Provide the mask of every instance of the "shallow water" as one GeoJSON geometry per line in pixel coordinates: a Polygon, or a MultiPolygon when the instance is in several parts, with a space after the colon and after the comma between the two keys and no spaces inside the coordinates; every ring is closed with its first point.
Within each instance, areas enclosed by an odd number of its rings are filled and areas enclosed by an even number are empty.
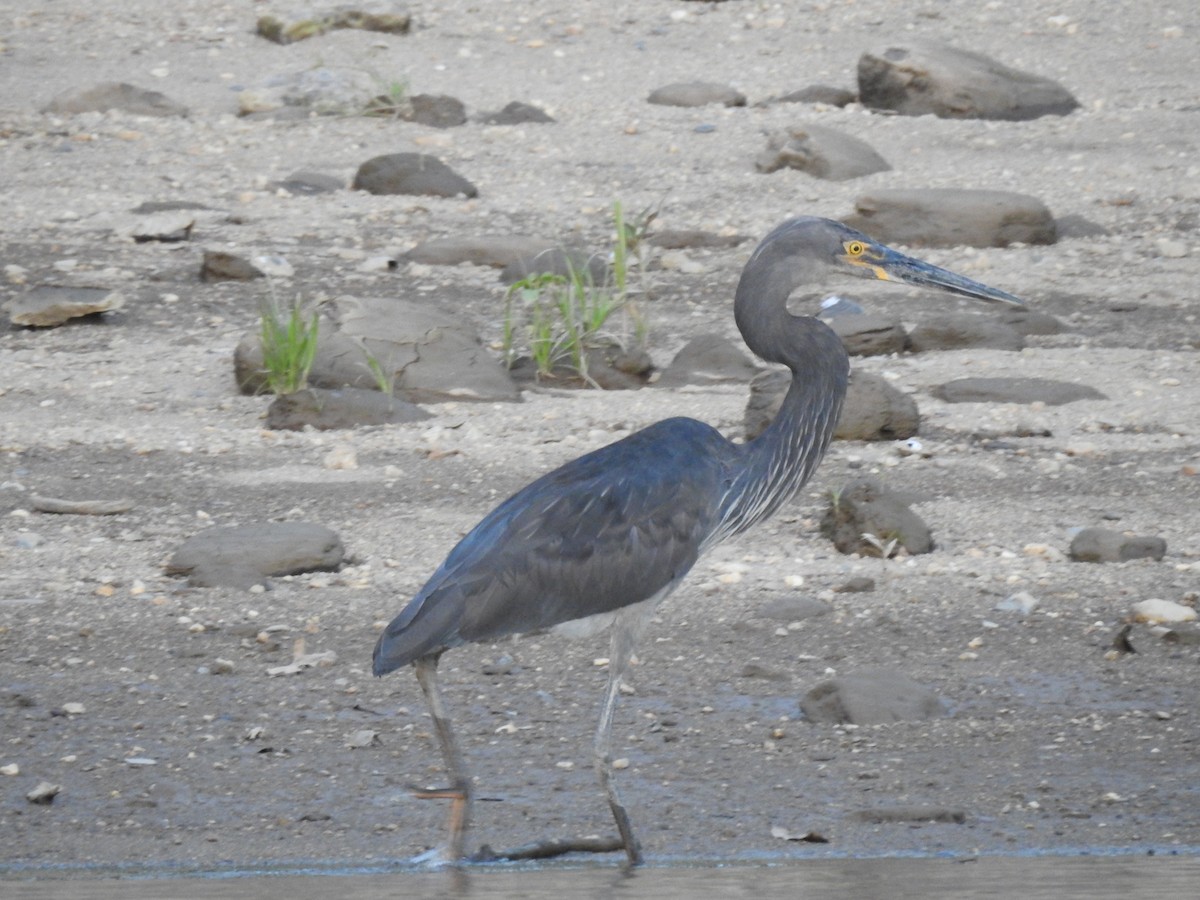
{"type": "Polygon", "coordinates": [[[474,868],[428,872],[399,871],[387,874],[225,874],[208,877],[63,879],[0,882],[0,893],[8,900],[177,900],[219,900],[250,897],[263,900],[326,900],[333,892],[363,900],[394,900],[398,898],[534,898],[601,897],[673,900],[700,896],[880,900],[913,897],[929,898],[1051,900],[1081,896],[1093,900],[1141,898],[1193,900],[1200,890],[1200,857],[1123,856],[1119,857],[996,857],[960,860],[926,859],[819,860],[781,866],[742,866],[679,868],[644,868],[630,874],[616,868],[553,865],[525,868],[474,868]]]}

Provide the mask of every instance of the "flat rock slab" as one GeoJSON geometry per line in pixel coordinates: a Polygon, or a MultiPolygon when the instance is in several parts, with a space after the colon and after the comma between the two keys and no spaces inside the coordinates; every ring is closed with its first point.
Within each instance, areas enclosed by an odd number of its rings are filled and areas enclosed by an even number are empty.
{"type": "Polygon", "coordinates": [[[68,91],[54,98],[45,108],[48,113],[75,114],[89,112],[103,112],[116,109],[137,115],[158,117],[187,116],[188,109],[160,92],[141,88],[125,82],[104,82],[87,89],[68,91]]]}
{"type": "Polygon", "coordinates": [[[405,260],[428,265],[456,265],[464,263],[501,268],[513,264],[522,259],[531,258],[553,250],[556,243],[547,239],[514,235],[474,235],[436,238],[423,242],[404,254],[405,260]]]}
{"type": "Polygon", "coordinates": [[[1039,378],[1028,378],[981,377],[956,380],[936,387],[932,391],[933,395],[944,402],[955,403],[973,402],[1030,404],[1037,403],[1054,406],[1090,399],[1108,399],[1105,395],[1090,386],[1039,378]]]}
{"type": "Polygon", "coordinates": [[[865,142],[836,130],[814,125],[796,125],[769,135],[767,148],[757,159],[755,164],[758,171],[769,174],[783,168],[797,169],[822,180],[844,181],[892,169],[888,162],[865,142]]]}
{"type": "Polygon", "coordinates": [[[247,259],[225,251],[207,251],[203,254],[200,272],[200,280],[206,282],[230,280],[249,280],[265,277],[264,272],[247,259]]]}
{"type": "Polygon", "coordinates": [[[511,284],[536,275],[547,274],[570,278],[576,273],[581,273],[595,285],[606,284],[610,276],[610,267],[604,256],[579,249],[564,249],[560,247],[553,248],[519,258],[506,265],[500,273],[500,281],[505,284],[511,284]]]}
{"type": "Polygon", "coordinates": [[[860,479],[847,485],[833,496],[820,522],[821,533],[833,541],[838,550],[845,554],[857,553],[867,556],[881,556],[880,549],[863,535],[872,535],[885,545],[894,540],[909,553],[915,555],[929,552],[935,547],[929,527],[907,504],[901,496],[872,479],[860,479]]]}
{"type": "Polygon", "coordinates": [[[5,307],[13,324],[31,327],[51,327],[60,325],[71,319],[117,310],[123,306],[125,301],[121,293],[102,288],[70,287],[45,285],[36,287],[10,300],[5,307]]]}
{"type": "Polygon", "coordinates": [[[882,241],[929,247],[973,246],[978,247],[1004,247],[1013,243],[1052,244],[1058,239],[1054,217],[1041,201],[1023,194],[997,191],[945,188],[925,189],[884,189],[862,195],[855,200],[855,213],[843,218],[844,223],[882,241]]]}
{"type": "Polygon", "coordinates": [[[812,688],[800,701],[801,709],[811,721],[820,723],[872,725],[911,721],[923,721],[945,715],[945,708],[939,696],[932,690],[916,682],[902,672],[891,669],[872,669],[827,680],[812,688]]]}
{"type": "Polygon", "coordinates": [[[422,195],[446,197],[450,198],[460,196],[471,198],[478,196],[478,190],[473,184],[435,157],[425,154],[405,152],[377,156],[363,163],[356,172],[352,185],[354,189],[378,195],[422,195]]]}
{"type": "Polygon", "coordinates": [[[840,337],[848,355],[865,357],[903,352],[907,348],[908,336],[901,322],[895,319],[875,314],[863,313],[859,314],[836,314],[822,320],[840,337]]]}
{"type": "Polygon", "coordinates": [[[686,107],[696,107],[715,104],[731,107],[746,106],[746,97],[731,86],[705,81],[689,81],[669,84],[653,90],[647,99],[650,104],[686,107]]]}
{"type": "Polygon", "coordinates": [[[135,243],[147,243],[151,242],[174,243],[189,240],[196,221],[195,215],[187,211],[170,211],[147,215],[124,231],[135,243]]]}
{"type": "Polygon", "coordinates": [[[680,349],[657,382],[659,386],[703,385],[721,383],[745,383],[754,378],[759,369],[739,346],[723,336],[714,334],[704,334],[692,339],[680,349]]]}
{"type": "Polygon", "coordinates": [[[891,110],[907,115],[933,114],[945,118],[972,118],[1010,120],[1028,120],[1047,115],[1065,115],[1078,108],[1079,103],[1071,93],[1053,80],[1010,68],[984,55],[931,42],[915,42],[911,44],[891,45],[863,54],[859,59],[857,73],[861,102],[870,108],[891,110]]]}
{"type": "Polygon", "coordinates": [[[1026,344],[1023,335],[1013,327],[999,320],[969,313],[954,314],[950,313],[931,321],[923,322],[914,327],[908,336],[907,349],[914,353],[976,348],[1015,351],[1022,350],[1026,344]]]}
{"type": "Polygon", "coordinates": [[[270,114],[285,110],[293,111],[300,115],[356,115],[364,113],[379,90],[379,83],[374,75],[362,68],[325,66],[316,67],[271,76],[258,85],[247,87],[237,94],[239,114],[245,116],[270,114]]]}
{"type": "Polygon", "coordinates": [[[265,15],[259,18],[256,25],[256,32],[262,37],[279,44],[287,44],[317,36],[336,29],[357,29],[396,35],[408,34],[411,26],[411,18],[408,14],[386,13],[371,13],[355,9],[340,9],[323,15],[294,21],[289,23],[270,15],[265,15]]]}
{"type": "Polygon", "coordinates": [[[449,95],[416,94],[409,97],[399,117],[405,120],[430,127],[446,129],[463,125],[467,122],[466,107],[459,99],[449,95]]]}
{"type": "Polygon", "coordinates": [[[366,425],[397,424],[419,421],[430,418],[431,414],[418,406],[379,391],[347,387],[338,389],[309,388],[289,394],[277,396],[268,408],[266,422],[268,429],[300,431],[309,426],[317,430],[350,429],[366,425]]]}
{"type": "Polygon", "coordinates": [[[552,124],[556,120],[539,107],[519,101],[512,101],[500,110],[494,112],[481,115],[478,120],[484,124],[508,126],[523,124],[552,124]]]}
{"type": "MultiPolygon", "coordinates": [[[[878,375],[855,370],[851,377],[842,413],[835,429],[835,440],[890,441],[908,439],[919,432],[920,416],[915,401],[878,375]]],[[[756,377],[751,383],[750,395],[744,415],[744,427],[747,440],[752,440],[765,430],[778,412],[791,380],[787,373],[772,369],[756,377]]]]}
{"type": "Polygon", "coordinates": [[[1069,557],[1074,561],[1098,563],[1127,561],[1137,559],[1149,559],[1160,561],[1166,554],[1166,542],[1162,537],[1129,535],[1109,529],[1094,527],[1082,529],[1075,535],[1070,544],[1069,557]]]}
{"type": "Polygon", "coordinates": [[[245,588],[262,583],[264,577],[333,570],[341,564],[345,552],[338,534],[325,527],[310,523],[258,523],[249,525],[212,527],[188,539],[176,550],[165,570],[168,575],[186,575],[190,584],[197,587],[227,586],[245,588]]]}
{"type": "Polygon", "coordinates": [[[1013,328],[1024,336],[1037,335],[1050,335],[1062,333],[1067,329],[1060,320],[1050,314],[1035,310],[1027,309],[1006,309],[997,317],[999,321],[1013,328]]]}
{"type": "MultiPolygon", "coordinates": [[[[342,296],[321,305],[317,354],[308,379],[310,385],[322,388],[356,387],[370,389],[378,385],[368,359],[374,357],[385,376],[392,381],[394,394],[413,403],[455,400],[510,401],[519,399],[518,390],[501,363],[490,354],[463,322],[422,304],[401,299],[342,296]]],[[[254,394],[266,391],[259,331],[255,328],[244,335],[234,352],[235,379],[243,393],[254,394]]]]}

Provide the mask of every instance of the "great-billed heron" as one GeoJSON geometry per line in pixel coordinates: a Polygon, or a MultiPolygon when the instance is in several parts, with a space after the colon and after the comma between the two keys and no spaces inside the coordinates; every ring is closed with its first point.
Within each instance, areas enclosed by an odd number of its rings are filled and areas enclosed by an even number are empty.
{"type": "Polygon", "coordinates": [[[900,253],[836,221],[804,216],[784,222],[767,235],[745,265],[735,292],[735,321],[748,347],[762,359],[791,369],[791,385],[775,420],[755,441],[734,444],[709,425],[687,417],[669,418],[578,458],[537,479],[495,508],[457,544],[431,578],[383,632],[374,650],[374,673],[379,676],[412,663],[432,715],[450,779],[449,788],[432,794],[453,798],[445,855],[461,858],[473,790],[438,691],[437,668],[441,653],[460,644],[549,629],[587,635],[612,626],[607,685],[595,736],[594,761],[630,864],[642,862],[642,853],[613,778],[610,750],[614,706],[634,648],[660,602],[675,589],[706,550],[769,517],[811,477],[829,445],[841,411],[849,376],[848,356],[838,336],[819,319],[789,313],[786,302],[793,291],[835,272],[938,289],[981,300],[1020,305],[1017,297],[900,253]]]}

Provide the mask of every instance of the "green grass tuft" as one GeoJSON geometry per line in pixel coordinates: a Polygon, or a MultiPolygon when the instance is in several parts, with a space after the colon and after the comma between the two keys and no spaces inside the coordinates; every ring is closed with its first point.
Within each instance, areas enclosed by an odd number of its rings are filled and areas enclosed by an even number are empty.
{"type": "Polygon", "coordinates": [[[307,320],[297,304],[293,304],[285,316],[273,300],[264,304],[261,313],[260,338],[263,360],[263,369],[268,389],[278,395],[290,394],[304,389],[307,385],[307,378],[316,356],[318,336],[318,316],[314,313],[307,320]]]}

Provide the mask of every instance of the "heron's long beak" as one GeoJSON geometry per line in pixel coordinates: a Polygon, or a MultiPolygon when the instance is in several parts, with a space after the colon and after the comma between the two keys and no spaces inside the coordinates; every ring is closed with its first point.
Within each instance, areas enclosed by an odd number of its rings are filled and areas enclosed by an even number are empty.
{"type": "Polygon", "coordinates": [[[886,249],[881,257],[874,261],[874,266],[884,273],[885,280],[902,281],[912,285],[933,287],[953,293],[980,300],[1024,307],[1024,302],[1012,294],[983,284],[950,271],[890,249],[886,249]]]}
{"type": "Polygon", "coordinates": [[[1023,307],[1025,302],[1013,295],[880,245],[872,244],[858,257],[843,256],[844,261],[870,272],[879,280],[898,281],[918,286],[932,287],[979,300],[1023,307]]]}

